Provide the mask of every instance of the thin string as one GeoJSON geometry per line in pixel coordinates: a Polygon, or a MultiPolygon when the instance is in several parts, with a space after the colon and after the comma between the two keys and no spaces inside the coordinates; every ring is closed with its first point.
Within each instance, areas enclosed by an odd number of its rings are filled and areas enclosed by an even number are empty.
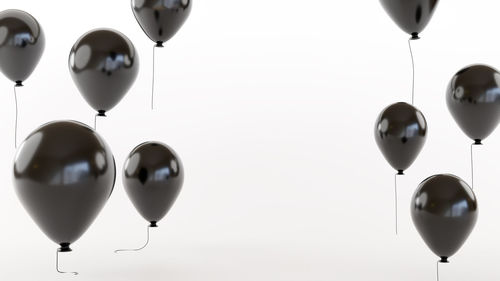
{"type": "Polygon", "coordinates": [[[68,272],[60,271],[59,268],[59,257],[60,249],[57,249],[56,252],[56,271],[62,274],[69,274],[78,275],[78,272],[68,272]]]}
{"type": "Polygon", "coordinates": [[[97,122],[98,113],[96,113],[94,119],[94,130],[96,131],[97,130],[96,126],[97,122]]]}
{"type": "Polygon", "coordinates": [[[15,137],[14,135],[15,141],[15,148],[17,148],[17,139],[18,121],[18,109],[17,94],[16,89],[17,85],[14,85],[14,89],[15,105],[15,137]]]}
{"type": "Polygon", "coordinates": [[[155,55],[156,45],[154,45],[153,48],[153,55],[152,72],[152,83],[151,100],[151,110],[155,109],[154,108],[154,97],[155,79],[155,55]]]}
{"type": "Polygon", "coordinates": [[[439,265],[440,261],[438,260],[436,264],[436,273],[437,281],[441,280],[439,278],[439,265]]]}
{"type": "Polygon", "coordinates": [[[143,249],[148,245],[150,238],[150,227],[148,224],[147,229],[147,238],[146,242],[142,247],[135,249],[121,249],[113,251],[115,252],[115,253],[127,251],[139,251],[143,249]]]}
{"type": "Polygon", "coordinates": [[[395,205],[395,230],[397,236],[398,234],[398,201],[397,184],[397,179],[398,173],[396,173],[394,177],[394,183],[395,205]]]}
{"type": "Polygon", "coordinates": [[[411,101],[412,105],[414,105],[414,101],[415,83],[415,66],[413,54],[411,43],[412,39],[411,37],[409,40],[408,38],[408,42],[410,53],[412,64],[412,94],[411,101]]]}
{"type": "Polygon", "coordinates": [[[475,144],[476,143],[472,143],[470,148],[470,152],[471,156],[470,154],[471,164],[471,184],[472,184],[471,188],[474,189],[474,170],[473,153],[473,147],[475,144]]]}

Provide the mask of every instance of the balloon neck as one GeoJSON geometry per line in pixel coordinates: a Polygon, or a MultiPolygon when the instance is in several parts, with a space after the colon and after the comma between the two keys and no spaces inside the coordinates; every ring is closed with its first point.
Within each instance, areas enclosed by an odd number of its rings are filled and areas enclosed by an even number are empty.
{"type": "Polygon", "coordinates": [[[157,41],[155,46],[159,48],[163,48],[164,46],[163,47],[163,42],[161,41],[157,41]]]}
{"type": "Polygon", "coordinates": [[[449,263],[448,258],[449,257],[439,257],[441,258],[440,263],[449,263]]]}
{"type": "Polygon", "coordinates": [[[151,223],[150,221],[150,226],[148,226],[154,228],[158,227],[157,222],[156,221],[152,221],[151,223]]]}
{"type": "Polygon", "coordinates": [[[419,37],[417,32],[415,32],[410,35],[413,36],[409,39],[413,40],[417,40],[421,38],[419,37]]]}
{"type": "Polygon", "coordinates": [[[22,81],[19,80],[14,82],[16,83],[15,86],[18,87],[22,87],[23,86],[22,81]]]}
{"type": "Polygon", "coordinates": [[[98,116],[106,117],[105,112],[105,110],[98,110],[98,116]]]}
{"type": "Polygon", "coordinates": [[[404,171],[402,170],[398,170],[397,173],[398,171],[397,175],[404,175],[404,171]]]}
{"type": "Polygon", "coordinates": [[[480,139],[475,139],[474,142],[475,140],[474,145],[482,145],[482,143],[480,139]]]}
{"type": "Polygon", "coordinates": [[[70,247],[70,243],[60,243],[61,248],[60,246],[59,251],[60,252],[70,252],[73,250],[70,247]]]}

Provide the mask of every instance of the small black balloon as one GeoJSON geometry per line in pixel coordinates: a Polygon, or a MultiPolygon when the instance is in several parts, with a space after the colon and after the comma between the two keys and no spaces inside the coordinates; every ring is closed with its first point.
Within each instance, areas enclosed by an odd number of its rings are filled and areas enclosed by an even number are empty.
{"type": "Polygon", "coordinates": [[[492,67],[485,65],[476,64],[464,68],[455,74],[448,85],[446,96],[447,105],[450,112],[456,122],[465,134],[470,138],[479,142],[489,136],[496,128],[500,120],[500,73],[492,67]]]}
{"type": "Polygon", "coordinates": [[[84,98],[92,108],[99,112],[106,112],[113,108],[124,96],[133,84],[138,74],[139,64],[138,55],[132,42],[123,34],[115,30],[102,28],[90,31],[79,38],[72,48],[69,57],[69,69],[73,80],[84,98]]]}
{"type": "Polygon", "coordinates": [[[19,84],[27,79],[32,73],[38,64],[45,48],[45,38],[43,30],[37,20],[32,16],[24,11],[11,9],[0,12],[0,70],[12,81],[19,84]]]}
{"type": "Polygon", "coordinates": [[[137,21],[148,37],[154,42],[160,45],[173,37],[182,26],[190,14],[192,6],[192,0],[170,0],[166,1],[152,0],[132,0],[132,10],[137,21]]]}
{"type": "Polygon", "coordinates": [[[110,149],[101,137],[91,128],[81,123],[74,121],[55,121],[42,126],[30,134],[19,147],[15,158],[13,170],[15,191],[24,207],[43,232],[52,240],[63,247],[75,242],[90,226],[104,206],[113,191],[116,175],[116,170],[114,158],[110,149]]]}
{"type": "Polygon", "coordinates": [[[416,38],[422,32],[429,22],[439,1],[437,0],[380,0],[381,4],[392,19],[402,30],[416,38]]]}
{"type": "Polygon", "coordinates": [[[375,126],[375,139],[378,146],[385,158],[393,168],[401,173],[409,167],[415,160],[425,144],[427,133],[427,124],[423,114],[413,106],[404,102],[400,102],[391,105],[384,109],[377,119],[375,126]]]}
{"type": "Polygon", "coordinates": [[[168,146],[159,142],[145,142],[134,148],[127,158],[123,170],[123,183],[126,191],[133,204],[143,218],[154,225],[164,217],[173,205],[181,190],[184,177],[184,170],[180,159],[174,151],[168,146]]]}
{"type": "Polygon", "coordinates": [[[476,197],[471,188],[463,180],[456,176],[447,174],[441,174],[432,176],[424,180],[418,187],[412,198],[411,207],[411,214],[414,224],[427,246],[439,257],[445,260],[453,255],[459,250],[471,233],[476,223],[478,214],[476,197]]]}

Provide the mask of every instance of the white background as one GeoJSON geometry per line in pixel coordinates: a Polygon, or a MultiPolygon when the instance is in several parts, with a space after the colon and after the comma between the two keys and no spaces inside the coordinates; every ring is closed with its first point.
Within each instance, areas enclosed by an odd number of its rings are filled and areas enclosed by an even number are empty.
{"type": "MultiPolygon", "coordinates": [[[[320,1],[278,0],[271,1],[195,0],[191,15],[181,31],[157,53],[156,111],[149,111],[152,57],[152,44],[136,23],[128,1],[108,0],[65,1],[1,0],[0,9],[17,8],[29,12],[39,20],[46,34],[46,49],[39,66],[19,91],[19,133],[21,139],[44,122],[60,119],[74,119],[92,125],[94,113],[79,94],[70,77],[67,65],[69,50],[78,37],[92,28],[109,27],[122,31],[133,41],[140,55],[141,68],[137,81],[119,105],[109,112],[107,119],[98,119],[98,131],[110,145],[117,161],[118,175],[114,193],[92,226],[73,247],[74,252],[61,256],[62,269],[80,271],[79,280],[229,280],[434,280],[436,258],[416,233],[409,215],[409,204],[412,193],[425,177],[438,173],[454,173],[470,183],[469,140],[459,129],[446,108],[445,92],[448,81],[456,71],[469,64],[483,62],[500,68],[498,2],[489,0],[464,0],[442,1],[420,40],[414,43],[416,66],[416,106],[425,114],[429,127],[427,143],[416,162],[399,181],[400,236],[394,234],[393,171],[383,158],[374,141],[373,126],[378,113],[391,103],[410,100],[411,68],[406,35],[393,23],[377,1],[320,1]],[[139,253],[113,254],[115,248],[140,246],[144,239],[146,223],[137,213],[128,199],[121,184],[121,166],[128,152],[139,142],[158,139],[172,146],[183,160],[186,174],[184,188],[175,206],[153,233],[150,247],[139,253]]],[[[56,274],[54,267],[55,245],[38,228],[19,203],[12,185],[14,102],[11,82],[2,77],[0,81],[1,178],[0,201],[0,280],[65,280],[73,277],[56,274]]],[[[500,274],[496,268],[500,246],[500,164],[500,134],[497,130],[475,152],[476,171],[475,184],[480,211],[478,224],[466,244],[443,269],[442,280],[498,280],[500,274]]]]}

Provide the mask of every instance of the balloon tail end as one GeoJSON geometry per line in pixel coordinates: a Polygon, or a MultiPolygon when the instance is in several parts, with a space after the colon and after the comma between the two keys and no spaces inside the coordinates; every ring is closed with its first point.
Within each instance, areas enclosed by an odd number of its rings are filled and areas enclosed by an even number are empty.
{"type": "Polygon", "coordinates": [[[157,222],[155,221],[151,221],[150,224],[150,226],[148,226],[153,228],[154,226],[154,228],[158,227],[157,222]]]}
{"type": "Polygon", "coordinates": [[[397,175],[404,175],[404,171],[402,170],[398,170],[397,173],[398,171],[397,175]]]}
{"type": "Polygon", "coordinates": [[[448,258],[449,257],[443,257],[445,256],[441,257],[440,256],[441,260],[438,262],[443,263],[449,263],[448,258]]]}
{"type": "Polygon", "coordinates": [[[161,41],[157,41],[155,47],[161,48],[164,47],[163,44],[163,42],[161,41]]]}
{"type": "Polygon", "coordinates": [[[18,87],[23,87],[22,81],[19,80],[14,82],[16,83],[15,86],[18,87]]]}
{"type": "Polygon", "coordinates": [[[70,243],[61,243],[60,245],[61,247],[59,248],[59,252],[70,252],[73,250],[70,247],[70,243]]]}
{"type": "Polygon", "coordinates": [[[482,143],[480,139],[475,139],[474,141],[474,145],[482,145],[482,143]]]}
{"type": "Polygon", "coordinates": [[[98,112],[97,116],[99,116],[106,117],[105,112],[107,111],[103,110],[98,110],[98,112]]]}
{"type": "Polygon", "coordinates": [[[415,32],[410,35],[413,36],[409,39],[412,40],[417,40],[421,38],[419,37],[417,32],[415,32]]]}

